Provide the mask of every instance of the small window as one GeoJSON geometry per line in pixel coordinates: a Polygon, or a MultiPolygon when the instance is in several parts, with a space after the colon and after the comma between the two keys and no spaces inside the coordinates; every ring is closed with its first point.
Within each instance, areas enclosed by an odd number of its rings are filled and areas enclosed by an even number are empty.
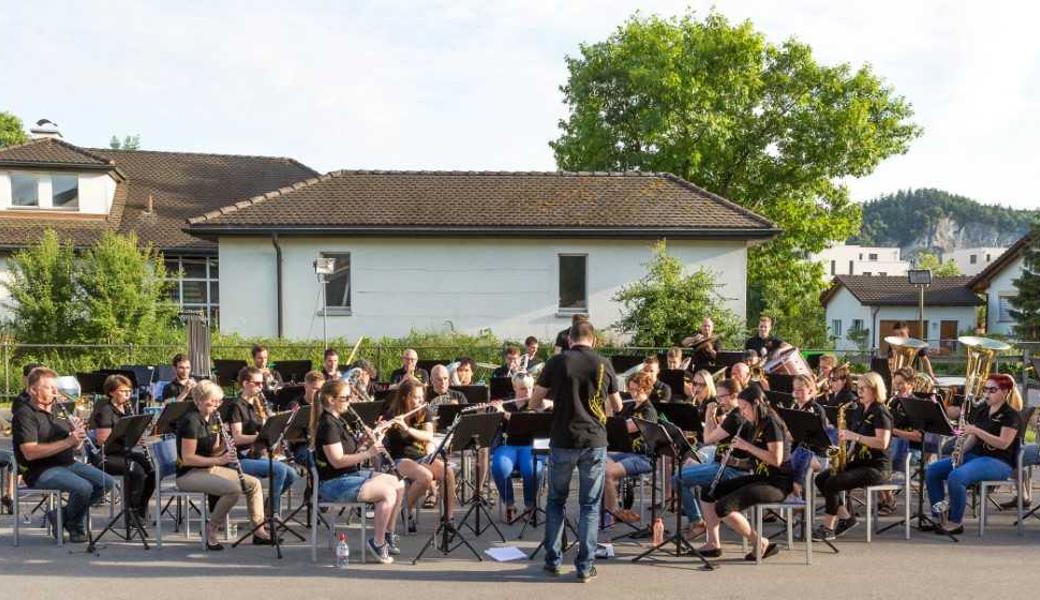
{"type": "Polygon", "coordinates": [[[970,254],[969,260],[970,264],[976,264],[977,262],[977,255],[973,254],[971,256],[970,254]]]}
{"type": "Polygon", "coordinates": [[[840,338],[842,335],[842,320],[838,319],[834,319],[836,320],[832,320],[832,336],[840,338]]]}
{"type": "Polygon", "coordinates": [[[854,272],[854,261],[850,260],[849,263],[849,269],[848,274],[853,276],[854,272]]]}
{"type": "Polygon", "coordinates": [[[865,271],[861,274],[864,275],[869,276],[873,274],[870,272],[865,271]]]}
{"type": "Polygon", "coordinates": [[[343,314],[351,309],[350,253],[321,253],[322,258],[334,258],[334,272],[328,276],[326,290],[326,307],[330,314],[335,313],[343,314]]]}
{"type": "Polygon", "coordinates": [[[78,208],[78,177],[75,175],[51,175],[52,193],[52,208],[71,210],[78,208]]]}
{"type": "Polygon", "coordinates": [[[864,327],[863,319],[853,319],[852,324],[851,331],[862,331],[864,327]]]}
{"type": "Polygon", "coordinates": [[[588,307],[587,298],[587,255],[559,255],[559,310],[564,311],[569,311],[573,312],[586,311],[588,307]]]}
{"type": "Polygon", "coordinates": [[[863,260],[863,254],[861,253],[859,253],[859,260],[863,260]]]}
{"type": "Polygon", "coordinates": [[[184,279],[207,279],[207,274],[206,269],[207,259],[203,258],[182,258],[181,265],[184,271],[184,279]]]}
{"type": "Polygon", "coordinates": [[[878,275],[881,276],[886,276],[887,274],[887,272],[879,272],[878,275]]]}
{"type": "Polygon", "coordinates": [[[25,174],[13,173],[10,177],[12,190],[11,205],[15,207],[39,207],[39,180],[36,176],[25,174]]]}
{"type": "Polygon", "coordinates": [[[830,264],[830,272],[831,276],[836,275],[836,261],[832,260],[830,264]]]}
{"type": "Polygon", "coordinates": [[[868,255],[868,260],[873,261],[877,261],[878,259],[878,254],[874,253],[872,253],[868,255]]]}
{"type": "Polygon", "coordinates": [[[1011,308],[1010,299],[1014,296],[1005,296],[1003,295],[998,297],[998,322],[1010,322],[1014,320],[1010,313],[1011,308]]]}
{"type": "Polygon", "coordinates": [[[988,263],[992,261],[991,254],[986,253],[986,262],[988,263]]]}

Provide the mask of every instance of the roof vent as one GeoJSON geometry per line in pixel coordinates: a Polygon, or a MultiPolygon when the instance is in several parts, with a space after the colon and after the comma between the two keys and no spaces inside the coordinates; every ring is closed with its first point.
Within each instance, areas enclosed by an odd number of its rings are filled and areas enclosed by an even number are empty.
{"type": "Polygon", "coordinates": [[[50,138],[59,139],[63,137],[58,128],[57,124],[47,119],[39,119],[36,123],[30,130],[31,137],[34,139],[50,138]]]}
{"type": "Polygon", "coordinates": [[[147,204],[145,212],[146,214],[150,214],[154,212],[154,198],[152,194],[149,194],[147,201],[147,204]]]}

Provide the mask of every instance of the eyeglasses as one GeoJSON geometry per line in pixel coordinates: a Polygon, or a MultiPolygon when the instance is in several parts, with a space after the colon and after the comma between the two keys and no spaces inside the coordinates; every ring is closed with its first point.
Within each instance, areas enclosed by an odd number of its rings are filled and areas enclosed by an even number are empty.
{"type": "Polygon", "coordinates": [[[983,389],[984,392],[989,393],[995,393],[999,391],[1000,389],[999,387],[991,386],[985,386],[983,389]]]}
{"type": "Polygon", "coordinates": [[[251,380],[247,381],[252,385],[258,386],[262,386],[264,384],[263,380],[251,380]]]}
{"type": "Polygon", "coordinates": [[[703,382],[697,381],[693,381],[692,383],[693,387],[704,387],[707,385],[703,382]]]}

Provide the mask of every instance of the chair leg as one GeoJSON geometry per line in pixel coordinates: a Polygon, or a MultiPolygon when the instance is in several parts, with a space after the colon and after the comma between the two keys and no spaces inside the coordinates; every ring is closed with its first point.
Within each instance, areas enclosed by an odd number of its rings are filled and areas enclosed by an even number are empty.
{"type": "Polygon", "coordinates": [[[866,527],[866,540],[868,544],[872,542],[874,511],[873,513],[874,495],[872,490],[865,490],[867,520],[866,527]]]}
{"type": "Polygon", "coordinates": [[[909,478],[904,479],[904,536],[906,540],[910,540],[910,536],[911,508],[910,510],[911,502],[911,493],[910,489],[909,478]]]}
{"type": "Polygon", "coordinates": [[[1023,475],[1020,469],[1016,481],[1017,511],[1017,534],[1021,537],[1024,533],[1023,526],[1024,510],[1023,492],[1024,494],[1023,475]]]}
{"type": "Polygon", "coordinates": [[[761,564],[761,545],[759,542],[763,536],[763,511],[757,506],[752,508],[755,525],[756,536],[754,552],[756,565],[761,564]]]}
{"type": "Polygon", "coordinates": [[[789,550],[793,549],[793,532],[794,508],[789,508],[785,511],[787,515],[786,523],[787,541],[787,549],[789,550]]]}
{"type": "Polygon", "coordinates": [[[984,534],[987,512],[987,500],[987,486],[983,483],[979,482],[979,503],[978,537],[983,538],[984,534]]]}

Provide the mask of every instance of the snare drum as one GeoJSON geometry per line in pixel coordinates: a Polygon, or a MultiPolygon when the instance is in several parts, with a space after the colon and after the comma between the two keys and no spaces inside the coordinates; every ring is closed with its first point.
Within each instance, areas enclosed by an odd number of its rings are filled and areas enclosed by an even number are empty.
{"type": "Polygon", "coordinates": [[[800,353],[799,349],[784,343],[782,346],[773,352],[763,366],[765,373],[770,374],[797,375],[804,375],[813,376],[812,371],[807,362],[800,353]]]}

